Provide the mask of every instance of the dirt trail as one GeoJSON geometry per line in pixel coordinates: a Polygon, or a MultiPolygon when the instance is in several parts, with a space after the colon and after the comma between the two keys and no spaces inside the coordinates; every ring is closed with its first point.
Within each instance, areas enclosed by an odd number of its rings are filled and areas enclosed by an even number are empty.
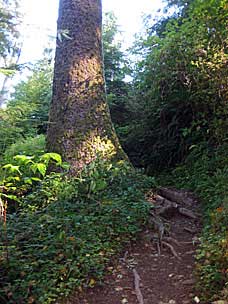
{"type": "MultiPolygon", "coordinates": [[[[167,246],[161,246],[161,252],[159,256],[156,241],[151,236],[151,231],[147,230],[140,234],[139,240],[125,251],[122,258],[119,259],[113,267],[109,267],[110,274],[106,276],[103,286],[98,286],[70,299],[66,304],[158,304],[184,304],[197,303],[198,299],[196,294],[193,293],[194,279],[194,256],[196,251],[198,240],[197,235],[200,230],[200,222],[199,218],[189,218],[178,213],[175,213],[166,220],[169,230],[169,237],[171,237],[168,242],[176,252],[171,252],[171,248],[167,246]],[[140,279],[140,283],[137,296],[135,277],[134,273],[139,275],[140,279]],[[144,300],[140,299],[140,292],[144,300]],[[175,254],[179,255],[176,258],[175,254]]],[[[191,207],[191,211],[197,212],[197,204],[195,200],[191,207]]]]}

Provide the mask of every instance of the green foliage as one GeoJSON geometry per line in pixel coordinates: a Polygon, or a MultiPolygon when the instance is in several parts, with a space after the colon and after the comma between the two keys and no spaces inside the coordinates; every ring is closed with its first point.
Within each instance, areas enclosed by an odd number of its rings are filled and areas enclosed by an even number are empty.
{"type": "Polygon", "coordinates": [[[228,196],[225,201],[221,202],[220,206],[210,213],[210,224],[206,225],[201,241],[203,241],[198,251],[197,260],[198,260],[197,267],[197,272],[198,282],[196,286],[203,296],[201,298],[207,302],[212,301],[218,299],[227,299],[228,288],[227,284],[228,280],[228,274],[227,270],[228,264],[228,229],[227,231],[228,223],[228,196]]]}
{"type": "MultiPolygon", "coordinates": [[[[148,171],[159,170],[165,167],[170,167],[183,160],[189,153],[189,148],[193,145],[204,142],[211,146],[221,145],[227,138],[228,122],[227,109],[227,54],[228,47],[227,32],[227,22],[228,8],[226,3],[221,0],[205,1],[196,0],[185,2],[185,8],[178,10],[178,14],[174,14],[152,26],[147,25],[147,38],[137,41],[137,46],[133,49],[136,55],[140,54],[143,58],[137,65],[134,81],[136,99],[135,104],[138,115],[131,123],[131,125],[138,125],[138,131],[133,127],[125,147],[131,158],[137,153],[139,163],[144,167],[150,167],[148,171]],[[135,146],[133,154],[130,150],[135,146]]],[[[183,4],[183,1],[170,1],[170,4],[183,4]]]]}
{"type": "MultiPolygon", "coordinates": [[[[51,202],[37,212],[24,212],[18,215],[9,217],[7,227],[8,247],[6,248],[4,239],[1,240],[1,266],[0,293],[1,303],[50,303],[55,302],[57,298],[67,296],[76,288],[91,287],[102,278],[108,261],[114,254],[120,251],[123,245],[133,239],[147,221],[150,205],[144,201],[144,191],[151,186],[153,180],[146,178],[129,168],[125,163],[121,162],[115,165],[111,165],[101,160],[97,160],[84,170],[79,177],[71,179],[63,178],[57,187],[52,185],[49,189],[49,198],[53,195],[51,202]],[[7,262],[6,255],[7,248],[9,257],[7,262]]],[[[34,204],[40,204],[40,197],[45,198],[43,190],[48,188],[42,182],[41,187],[27,197],[34,204]]]]}
{"type": "Polygon", "coordinates": [[[129,113],[127,108],[129,96],[130,88],[131,90],[130,84],[124,81],[125,76],[130,74],[129,64],[123,51],[121,50],[120,31],[117,24],[117,19],[113,13],[110,12],[105,14],[104,18],[103,29],[103,42],[104,62],[105,78],[107,94],[108,103],[110,108],[111,116],[113,123],[118,126],[126,123],[129,113]]]}
{"type": "Polygon", "coordinates": [[[28,137],[33,137],[39,134],[44,134],[46,131],[48,119],[49,106],[51,98],[52,74],[52,68],[48,58],[45,58],[34,66],[32,75],[25,81],[20,82],[15,88],[15,93],[13,94],[11,99],[8,103],[6,109],[0,109],[0,153],[4,152],[6,148],[12,144],[28,137]]]}
{"type": "MultiPolygon", "coordinates": [[[[2,0],[0,2],[0,25],[1,23],[0,32],[0,58],[4,58],[6,60],[7,57],[12,55],[12,53],[18,52],[18,49],[15,43],[19,35],[17,27],[17,25],[19,22],[18,5],[18,1],[12,0],[14,1],[2,0]]],[[[0,63],[3,64],[3,62],[0,63]]]]}
{"type": "MultiPolygon", "coordinates": [[[[197,274],[199,279],[198,289],[206,303],[218,298],[227,298],[228,245],[227,176],[227,132],[228,128],[227,85],[228,74],[227,65],[228,48],[227,31],[228,6],[225,0],[192,1],[168,0],[167,10],[176,8],[175,13],[151,25],[147,17],[147,37],[138,39],[132,52],[136,57],[140,55],[142,59],[137,63],[132,85],[123,80],[129,74],[128,63],[116,38],[119,32],[115,16],[111,13],[107,14],[103,30],[105,74],[109,104],[113,121],[125,149],[135,165],[146,168],[148,173],[161,172],[160,184],[192,189],[198,194],[202,203],[205,217],[202,241],[198,254],[197,274]],[[167,174],[167,168],[173,168],[167,174]]],[[[95,280],[100,280],[108,260],[126,242],[133,238],[147,220],[148,206],[144,201],[144,189],[151,186],[152,181],[137,174],[124,163],[114,165],[98,160],[87,167],[78,178],[69,179],[58,173],[46,174],[47,164],[53,155],[42,156],[44,149],[44,137],[36,134],[46,133],[48,111],[51,94],[52,69],[46,59],[34,67],[33,75],[18,85],[6,109],[0,111],[0,153],[7,173],[2,181],[7,190],[2,196],[11,206],[7,221],[7,238],[0,234],[0,303],[52,303],[58,297],[67,295],[76,287],[92,286],[95,280]],[[20,214],[12,214],[15,202],[20,205],[20,214]]],[[[58,155],[53,161],[60,163],[58,155]]]]}
{"type": "Polygon", "coordinates": [[[120,32],[117,23],[117,19],[113,13],[111,12],[105,14],[104,18],[103,29],[103,37],[104,55],[105,77],[107,88],[107,92],[115,94],[117,90],[117,83],[124,85],[123,80],[126,75],[127,66],[127,62],[124,54],[121,50],[121,42],[117,40],[117,36],[120,36],[120,32]]]}
{"type": "Polygon", "coordinates": [[[9,146],[4,153],[2,162],[4,163],[9,162],[7,163],[12,162],[14,156],[17,155],[23,155],[32,156],[34,155],[39,156],[45,152],[45,139],[44,135],[38,135],[34,137],[27,137],[26,139],[20,140],[9,146]]]}
{"type": "Polygon", "coordinates": [[[13,162],[6,164],[1,167],[0,184],[2,190],[0,194],[0,200],[2,200],[4,205],[6,209],[9,208],[10,212],[15,211],[19,205],[20,206],[24,196],[30,191],[32,190],[34,184],[42,181],[45,177],[47,172],[48,166],[51,161],[55,162],[56,166],[61,166],[62,164],[61,156],[55,153],[46,153],[36,158],[33,156],[19,155],[13,156],[13,162]]]}
{"type": "Polygon", "coordinates": [[[53,69],[50,63],[50,57],[45,57],[44,59],[35,64],[33,68],[32,75],[25,81],[20,82],[15,88],[15,91],[7,105],[8,110],[16,111],[18,113],[19,108],[21,110],[23,131],[28,134],[30,129],[37,129],[37,132],[41,133],[45,133],[47,123],[48,119],[49,106],[51,98],[52,79],[53,69]]]}

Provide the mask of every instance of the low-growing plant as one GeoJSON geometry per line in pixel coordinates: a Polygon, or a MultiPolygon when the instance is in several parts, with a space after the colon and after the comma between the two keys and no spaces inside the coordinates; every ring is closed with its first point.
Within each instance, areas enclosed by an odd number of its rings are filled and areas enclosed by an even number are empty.
{"type": "MultiPolygon", "coordinates": [[[[57,298],[67,296],[74,290],[78,288],[91,287],[102,278],[107,264],[111,257],[122,249],[123,245],[134,239],[147,221],[151,205],[145,201],[144,193],[154,182],[154,178],[147,178],[136,172],[123,162],[111,164],[99,159],[92,163],[78,176],[74,178],[64,177],[57,187],[49,188],[49,199],[53,191],[53,200],[34,212],[25,212],[9,216],[7,229],[8,243],[8,261],[6,257],[6,249],[2,241],[0,251],[1,257],[0,295],[1,303],[50,303],[55,302],[57,298]]],[[[39,194],[44,197],[42,193],[42,184],[48,182],[44,180],[34,192],[28,195],[36,206],[40,204],[39,194]]]]}

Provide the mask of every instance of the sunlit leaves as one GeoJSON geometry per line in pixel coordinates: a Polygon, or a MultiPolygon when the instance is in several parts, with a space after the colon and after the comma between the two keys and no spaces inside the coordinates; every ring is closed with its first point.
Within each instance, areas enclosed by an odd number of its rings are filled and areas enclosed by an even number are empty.
{"type": "Polygon", "coordinates": [[[10,173],[19,173],[21,175],[20,169],[19,171],[20,166],[16,166],[11,164],[7,164],[3,166],[2,169],[4,169],[8,171],[10,173]]]}
{"type": "Polygon", "coordinates": [[[31,166],[31,170],[32,170],[34,174],[38,171],[44,178],[45,175],[47,170],[47,166],[43,163],[36,163],[31,166]]]}
{"type": "Polygon", "coordinates": [[[3,200],[7,198],[12,201],[19,201],[29,190],[31,191],[32,187],[38,182],[45,178],[47,171],[48,166],[51,161],[57,166],[62,166],[62,161],[61,156],[55,153],[46,153],[37,158],[36,156],[17,155],[13,157],[14,164],[9,163],[3,166],[2,167],[3,174],[0,177],[0,182],[5,191],[5,195],[0,193],[0,197],[3,197],[3,200]]]}
{"type": "Polygon", "coordinates": [[[61,165],[62,163],[62,159],[60,155],[56,153],[44,153],[46,154],[42,155],[40,159],[43,161],[44,161],[45,164],[47,164],[51,161],[49,160],[53,160],[55,161],[57,165],[61,165]]]}
{"type": "Polygon", "coordinates": [[[19,164],[23,164],[26,165],[30,163],[33,163],[32,159],[34,159],[34,157],[23,155],[17,155],[12,158],[17,161],[19,164]]]}

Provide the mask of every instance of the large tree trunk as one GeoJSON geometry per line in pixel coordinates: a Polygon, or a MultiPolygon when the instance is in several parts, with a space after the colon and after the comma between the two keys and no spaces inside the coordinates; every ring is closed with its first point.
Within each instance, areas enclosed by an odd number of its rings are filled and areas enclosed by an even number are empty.
{"type": "Polygon", "coordinates": [[[108,158],[122,159],[126,157],[120,145],[112,124],[106,98],[103,68],[102,39],[102,11],[101,0],[60,0],[58,27],[58,32],[62,38],[57,40],[53,88],[53,97],[50,112],[48,133],[47,136],[47,146],[48,150],[61,154],[64,160],[69,162],[74,172],[82,169],[84,165],[95,159],[98,153],[104,158],[108,158]],[[68,37],[63,34],[67,32],[68,37]]]}

